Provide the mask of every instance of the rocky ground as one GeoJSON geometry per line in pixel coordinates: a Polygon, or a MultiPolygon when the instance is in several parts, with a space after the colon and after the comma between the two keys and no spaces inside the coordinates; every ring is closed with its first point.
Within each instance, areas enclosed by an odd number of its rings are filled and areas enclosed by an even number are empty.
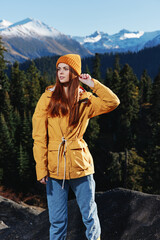
{"type": "MultiPolygon", "coordinates": [[[[96,199],[102,230],[101,240],[156,240],[160,239],[160,195],[151,195],[129,190],[117,188],[106,192],[96,194],[96,199]]],[[[49,233],[48,211],[44,209],[29,206],[22,203],[18,204],[11,200],[1,197],[0,198],[0,240],[48,240],[49,238],[48,231],[49,233]]],[[[78,207],[75,200],[71,200],[68,202],[69,212],[68,235],[67,240],[85,240],[85,228],[83,225],[78,207]]]]}

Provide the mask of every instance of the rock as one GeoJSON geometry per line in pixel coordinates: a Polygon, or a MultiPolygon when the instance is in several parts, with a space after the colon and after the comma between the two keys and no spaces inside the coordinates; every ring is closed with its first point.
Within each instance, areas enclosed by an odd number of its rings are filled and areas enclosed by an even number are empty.
{"type": "MultiPolygon", "coordinates": [[[[13,201],[8,199],[1,196],[0,199],[0,240],[5,240],[5,239],[9,240],[16,239],[22,240],[26,238],[23,237],[31,231],[35,224],[38,224],[39,216],[43,209],[32,207],[23,203],[19,204],[13,201]]],[[[32,239],[32,238],[33,237],[29,238],[32,239]]]]}
{"type": "MultiPolygon", "coordinates": [[[[96,199],[102,230],[101,240],[156,240],[160,239],[160,196],[142,193],[140,192],[118,188],[102,193],[96,193],[96,199]]],[[[49,233],[48,210],[38,209],[28,206],[16,203],[10,200],[0,197],[0,240],[13,240],[17,239],[22,240],[49,240],[49,233]]],[[[85,235],[85,228],[82,221],[80,212],[75,200],[69,200],[68,205],[69,219],[67,240],[86,240],[85,235]]]]}

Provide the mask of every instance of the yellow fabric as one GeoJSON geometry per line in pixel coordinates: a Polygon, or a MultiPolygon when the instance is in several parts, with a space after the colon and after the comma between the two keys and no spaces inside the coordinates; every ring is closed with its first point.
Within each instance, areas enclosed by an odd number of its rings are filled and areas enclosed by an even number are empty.
{"type": "Polygon", "coordinates": [[[81,59],[80,55],[74,54],[68,54],[63,56],[62,56],[57,60],[56,67],[57,67],[59,63],[65,63],[67,64],[75,70],[78,75],[82,74],[81,73],[81,59]]]}
{"type": "Polygon", "coordinates": [[[33,126],[33,133],[32,133],[34,141],[33,151],[36,165],[37,180],[40,180],[47,175],[54,178],[59,179],[64,179],[64,171],[65,173],[65,179],[77,178],[85,176],[94,173],[94,165],[92,157],[87,145],[83,138],[86,129],[90,118],[101,114],[109,112],[115,109],[119,104],[119,100],[117,96],[108,88],[93,78],[94,83],[93,92],[95,92],[97,96],[94,96],[91,92],[83,91],[80,96],[80,100],[88,98],[90,100],[90,104],[86,104],[86,100],[81,102],[79,111],[80,115],[79,124],[75,127],[68,125],[68,116],[62,117],[57,117],[51,118],[47,113],[47,107],[49,103],[51,95],[54,90],[54,86],[51,86],[46,89],[45,93],[43,93],[37,104],[32,120],[33,126]],[[66,143],[61,145],[63,137],[66,143]],[[65,159],[64,156],[64,149],[65,151],[65,159]]]}
{"type": "Polygon", "coordinates": [[[96,240],[100,240],[100,236],[99,238],[96,240]]]}

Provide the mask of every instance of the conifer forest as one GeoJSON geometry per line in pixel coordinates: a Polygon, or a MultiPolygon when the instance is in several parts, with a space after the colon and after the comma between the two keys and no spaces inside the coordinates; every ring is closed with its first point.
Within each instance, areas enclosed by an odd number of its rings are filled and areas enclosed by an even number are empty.
{"type": "MultiPolygon", "coordinates": [[[[153,194],[160,194],[160,189],[159,185],[160,181],[160,70],[153,78],[148,73],[148,69],[144,68],[139,77],[128,63],[120,64],[121,55],[114,55],[114,63],[112,67],[105,64],[105,55],[96,54],[94,57],[87,58],[82,61],[83,68],[83,72],[88,72],[93,78],[97,79],[110,88],[117,94],[120,100],[120,104],[117,109],[110,113],[101,115],[90,120],[89,126],[84,136],[94,160],[95,168],[96,191],[104,191],[118,187],[121,187],[153,194]]],[[[27,61],[21,64],[17,62],[11,65],[4,59],[4,55],[5,49],[0,38],[0,184],[5,187],[13,189],[18,192],[37,192],[38,190],[35,169],[35,163],[32,151],[33,144],[32,135],[32,116],[38,100],[46,87],[55,83],[56,68],[55,67],[57,56],[49,57],[45,57],[31,61],[27,61]]],[[[90,90],[83,86],[88,92],[90,90]]]]}

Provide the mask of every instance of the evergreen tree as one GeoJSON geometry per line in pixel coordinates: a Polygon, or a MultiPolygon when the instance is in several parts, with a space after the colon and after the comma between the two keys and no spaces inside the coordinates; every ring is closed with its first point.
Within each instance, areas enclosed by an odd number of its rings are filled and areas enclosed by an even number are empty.
{"type": "Polygon", "coordinates": [[[153,91],[151,99],[151,105],[152,103],[151,112],[152,122],[154,122],[159,123],[160,121],[160,72],[156,77],[153,84],[153,91]]]}
{"type": "Polygon", "coordinates": [[[126,148],[126,151],[121,156],[121,160],[123,164],[122,171],[122,186],[126,188],[135,190],[140,191],[142,191],[143,187],[143,182],[145,167],[145,161],[142,157],[138,155],[135,149],[127,150],[126,148]]]}
{"type": "Polygon", "coordinates": [[[47,73],[44,73],[43,75],[39,77],[40,91],[41,94],[45,91],[46,87],[50,85],[53,85],[53,82],[50,82],[48,78],[47,73]]]}
{"type": "Polygon", "coordinates": [[[112,82],[111,87],[112,91],[118,95],[119,95],[121,86],[121,78],[117,70],[115,69],[114,69],[112,78],[112,82]]]}
{"type": "Polygon", "coordinates": [[[139,109],[139,96],[138,81],[131,67],[127,64],[125,64],[120,73],[121,81],[121,87],[119,93],[119,97],[121,101],[121,103],[119,107],[120,112],[120,116],[119,137],[119,146],[121,150],[128,149],[130,149],[135,146],[136,135],[135,135],[134,131],[136,127],[136,121],[138,117],[139,109]]]}
{"type": "Polygon", "coordinates": [[[85,72],[89,74],[90,75],[91,75],[88,65],[86,64],[85,72]]]}
{"type": "Polygon", "coordinates": [[[94,151],[94,148],[96,144],[96,141],[98,138],[100,130],[100,127],[98,122],[99,116],[98,116],[96,117],[95,117],[91,119],[90,120],[87,130],[85,134],[85,137],[87,144],[88,142],[89,148],[92,150],[90,151],[94,151]]]}
{"type": "Polygon", "coordinates": [[[20,114],[22,118],[27,107],[27,102],[28,98],[27,93],[27,82],[25,73],[19,69],[19,63],[17,62],[15,62],[12,67],[11,70],[11,85],[10,90],[11,102],[15,110],[16,108],[20,113],[20,114]]]}
{"type": "Polygon", "coordinates": [[[4,116],[5,120],[6,121],[11,135],[13,139],[14,142],[14,135],[16,127],[16,124],[14,120],[14,111],[10,101],[10,97],[8,93],[8,92],[3,93],[5,94],[4,96],[2,109],[1,112],[4,116]]]}
{"type": "Polygon", "coordinates": [[[27,76],[28,86],[27,85],[28,90],[29,100],[28,111],[31,111],[32,115],[34,111],[38,100],[40,97],[41,93],[40,82],[39,83],[40,74],[38,70],[35,65],[34,61],[32,61],[32,63],[29,68],[27,72],[27,76]]]}
{"type": "Polygon", "coordinates": [[[10,86],[9,80],[5,72],[6,68],[7,68],[5,59],[4,58],[4,52],[6,51],[4,47],[0,36],[0,103],[1,101],[0,108],[0,112],[2,111],[4,103],[4,97],[7,91],[8,92],[9,92],[10,86]]]}
{"type": "Polygon", "coordinates": [[[116,70],[119,74],[121,69],[120,66],[120,58],[118,54],[115,55],[114,69],[115,70],[116,70]]]}
{"type": "Polygon", "coordinates": [[[160,178],[160,163],[159,159],[160,155],[160,136],[159,131],[160,133],[160,72],[156,77],[153,84],[153,91],[151,99],[150,121],[150,125],[151,131],[150,140],[148,145],[148,149],[146,150],[147,160],[147,164],[146,168],[144,186],[144,190],[150,193],[153,193],[160,194],[159,186],[160,178]]]}
{"type": "MultiPolygon", "coordinates": [[[[89,124],[87,130],[85,134],[85,138],[92,152],[94,151],[94,148],[96,144],[96,141],[98,138],[100,130],[100,127],[98,121],[99,117],[97,116],[98,117],[91,118],[89,122],[89,124]]],[[[88,65],[86,65],[86,70],[85,72],[91,75],[91,74],[89,70],[88,65]]],[[[86,86],[84,86],[87,91],[91,91],[89,87],[85,85],[86,86]]]]}
{"type": "MultiPolygon", "coordinates": [[[[100,129],[98,121],[98,116],[91,119],[90,118],[89,125],[85,134],[85,138],[92,152],[94,151],[94,146],[95,148],[96,141],[99,135],[100,129]]],[[[93,72],[92,75],[90,73],[88,66],[87,64],[86,66],[86,73],[90,74],[93,78],[100,80],[100,60],[98,54],[96,54],[94,62],[93,72]]],[[[90,91],[90,88],[85,85],[85,89],[88,91],[90,91]]]]}
{"type": "Polygon", "coordinates": [[[110,88],[111,88],[113,75],[113,69],[111,68],[107,68],[105,81],[105,85],[109,87],[110,88]]]}
{"type": "Polygon", "coordinates": [[[105,170],[107,177],[108,184],[109,188],[122,187],[134,190],[142,191],[143,183],[144,172],[145,166],[145,162],[143,158],[139,156],[138,155],[135,149],[127,150],[126,148],[125,152],[118,152],[120,153],[114,152],[109,152],[107,161],[106,170],[105,170]]]}
{"type": "Polygon", "coordinates": [[[13,136],[11,136],[11,133],[8,127],[3,114],[1,112],[0,117],[0,165],[2,166],[3,172],[3,181],[2,179],[3,184],[16,188],[16,184],[18,179],[17,172],[17,164],[16,151],[15,146],[13,140],[13,136]]]}
{"type": "Polygon", "coordinates": [[[102,82],[103,82],[101,78],[100,69],[100,58],[98,53],[96,53],[94,58],[93,65],[93,70],[92,77],[102,82]]]}
{"type": "Polygon", "coordinates": [[[146,70],[145,69],[141,77],[139,85],[140,102],[142,104],[146,103],[144,104],[150,103],[152,91],[152,83],[151,79],[148,75],[146,70]]]}
{"type": "Polygon", "coordinates": [[[33,144],[32,135],[32,124],[30,116],[30,113],[28,113],[29,117],[28,115],[27,117],[25,113],[24,116],[23,121],[21,121],[21,128],[20,139],[22,146],[25,151],[27,151],[28,155],[30,158],[31,160],[32,156],[32,148],[33,144]]]}
{"type": "Polygon", "coordinates": [[[30,185],[31,187],[31,183],[33,183],[33,180],[31,174],[30,168],[29,157],[25,149],[23,149],[22,144],[20,144],[18,156],[18,164],[19,162],[18,167],[19,177],[20,189],[24,189],[22,190],[25,191],[29,188],[30,185]],[[22,188],[26,187],[25,188],[25,189],[22,188]]]}
{"type": "Polygon", "coordinates": [[[146,151],[150,145],[150,137],[152,134],[151,120],[150,116],[151,106],[152,86],[151,78],[148,75],[146,70],[144,70],[139,83],[139,101],[140,109],[138,123],[138,127],[136,131],[137,139],[137,151],[138,149],[139,153],[144,154],[145,157],[146,155],[146,151]]]}

